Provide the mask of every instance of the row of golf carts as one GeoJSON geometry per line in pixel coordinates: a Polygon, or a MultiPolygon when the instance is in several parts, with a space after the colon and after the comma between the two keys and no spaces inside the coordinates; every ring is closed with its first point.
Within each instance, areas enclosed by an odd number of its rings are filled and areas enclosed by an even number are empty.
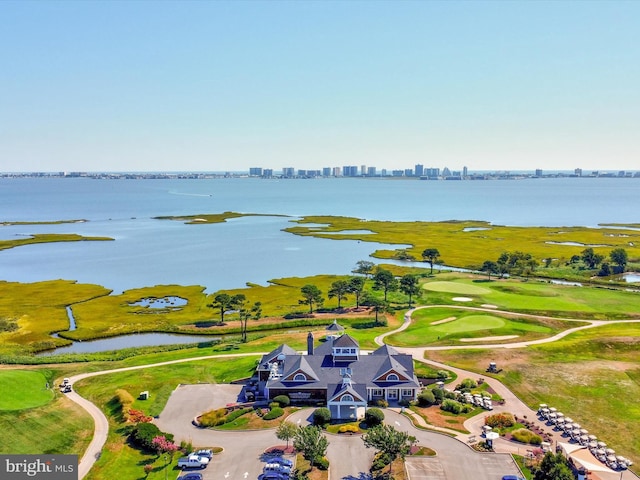
{"type": "Polygon", "coordinates": [[[556,431],[562,432],[562,436],[568,438],[573,442],[588,448],[595,457],[610,468],[614,470],[623,470],[628,468],[632,463],[630,460],[622,456],[616,455],[614,450],[607,447],[606,443],[598,440],[596,436],[591,434],[579,424],[556,409],[545,404],[540,404],[538,411],[538,417],[548,425],[553,426],[556,431]]]}

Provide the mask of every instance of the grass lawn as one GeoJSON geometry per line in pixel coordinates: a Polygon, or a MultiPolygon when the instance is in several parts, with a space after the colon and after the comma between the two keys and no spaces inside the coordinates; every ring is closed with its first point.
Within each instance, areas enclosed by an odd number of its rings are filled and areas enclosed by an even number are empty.
{"type": "Polygon", "coordinates": [[[426,279],[422,286],[428,292],[424,303],[428,305],[441,304],[451,304],[471,306],[480,306],[484,304],[494,305],[501,309],[526,313],[533,313],[552,316],[564,316],[572,318],[610,319],[639,317],[637,306],[639,293],[626,291],[551,284],[547,282],[534,280],[526,281],[506,279],[488,281],[471,274],[448,273],[438,275],[438,279],[426,279]],[[472,298],[472,302],[462,304],[451,299],[461,295],[472,298]]]}
{"type": "Polygon", "coordinates": [[[4,392],[0,396],[0,411],[21,410],[40,406],[49,403],[54,397],[54,387],[43,373],[37,370],[0,370],[0,391],[4,392]]]}
{"type": "Polygon", "coordinates": [[[468,419],[480,413],[486,412],[478,406],[468,413],[457,415],[441,410],[438,404],[428,407],[413,406],[409,408],[422,417],[429,424],[434,426],[446,428],[464,433],[469,433],[464,427],[464,422],[468,419]]]}
{"type": "Polygon", "coordinates": [[[299,410],[299,407],[284,407],[284,414],[280,417],[270,420],[266,420],[255,413],[255,410],[239,417],[234,421],[214,427],[217,430],[253,430],[277,428],[279,424],[291,414],[299,410]]]}
{"type": "MultiPolygon", "coordinates": [[[[150,401],[136,400],[132,408],[140,409],[150,415],[158,415],[163,409],[170,394],[179,383],[195,383],[199,382],[222,383],[252,375],[257,357],[241,357],[191,362],[128,372],[122,372],[95,377],[76,383],[76,390],[101,408],[107,415],[110,425],[109,436],[102,455],[87,477],[88,480],[105,480],[115,478],[140,479],[144,478],[144,464],[151,462],[156,467],[148,478],[152,480],[165,478],[164,459],[130,448],[122,431],[126,424],[122,423],[119,408],[113,400],[116,389],[126,389],[135,397],[140,390],[150,390],[150,401]]],[[[176,478],[178,471],[174,469],[180,455],[176,455],[173,462],[168,468],[170,478],[176,478]]]]}
{"type": "Polygon", "coordinates": [[[485,367],[492,360],[505,370],[496,376],[533,409],[540,403],[546,403],[555,407],[578,422],[591,433],[596,435],[621,455],[629,457],[637,466],[640,461],[640,439],[637,435],[637,426],[640,422],[640,360],[638,353],[640,345],[640,323],[607,325],[575,333],[559,341],[521,349],[499,350],[472,350],[428,352],[426,357],[477,372],[486,377],[485,367]]]}
{"type": "Polygon", "coordinates": [[[411,325],[405,330],[386,337],[386,341],[392,345],[411,347],[431,345],[463,345],[462,339],[467,339],[506,336],[514,336],[518,338],[501,340],[492,340],[491,343],[509,343],[516,341],[531,340],[551,336],[565,329],[577,326],[581,323],[545,319],[537,320],[510,316],[505,314],[493,313],[481,314],[477,312],[445,307],[436,307],[417,310],[413,315],[411,325]]]}
{"type": "Polygon", "coordinates": [[[89,414],[61,394],[57,393],[55,399],[41,406],[19,411],[0,411],[0,429],[3,433],[0,437],[0,454],[33,454],[40,453],[75,454],[85,451],[91,439],[93,432],[93,422],[89,414]]]}
{"type": "Polygon", "coordinates": [[[449,293],[461,295],[486,295],[491,293],[490,289],[464,282],[438,281],[430,281],[432,282],[427,282],[422,285],[424,289],[429,291],[449,293]]]}

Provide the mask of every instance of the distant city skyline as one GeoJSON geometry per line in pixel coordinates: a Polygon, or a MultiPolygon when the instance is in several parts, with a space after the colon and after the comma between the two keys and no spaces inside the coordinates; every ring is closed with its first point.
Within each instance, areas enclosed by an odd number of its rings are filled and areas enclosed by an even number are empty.
{"type": "Polygon", "coordinates": [[[0,3],[0,64],[0,172],[204,172],[247,171],[252,167],[314,169],[364,165],[390,171],[423,166],[475,171],[636,171],[640,163],[640,2],[619,1],[567,2],[467,2],[281,1],[259,2],[216,1],[28,2],[9,0],[0,3]]]}

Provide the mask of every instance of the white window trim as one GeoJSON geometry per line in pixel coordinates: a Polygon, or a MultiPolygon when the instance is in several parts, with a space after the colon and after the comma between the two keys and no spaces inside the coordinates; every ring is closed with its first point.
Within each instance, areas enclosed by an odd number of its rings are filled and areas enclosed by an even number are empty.
{"type": "Polygon", "coordinates": [[[387,392],[387,397],[388,399],[397,400],[398,398],[398,390],[396,389],[392,389],[387,392]]]}
{"type": "Polygon", "coordinates": [[[385,390],[376,388],[377,389],[372,389],[372,396],[377,397],[381,397],[384,395],[384,391],[385,390]]]}
{"type": "Polygon", "coordinates": [[[294,376],[293,381],[306,381],[308,380],[305,374],[299,372],[294,376]]]}
{"type": "Polygon", "coordinates": [[[342,396],[340,400],[342,402],[348,402],[352,403],[355,401],[353,396],[349,394],[346,394],[342,396]]]}
{"type": "Polygon", "coordinates": [[[399,381],[399,377],[397,374],[393,373],[392,373],[388,375],[387,374],[386,381],[399,381]]]}
{"type": "Polygon", "coordinates": [[[401,396],[404,397],[412,397],[413,395],[413,390],[411,389],[402,389],[401,392],[401,396]]]}

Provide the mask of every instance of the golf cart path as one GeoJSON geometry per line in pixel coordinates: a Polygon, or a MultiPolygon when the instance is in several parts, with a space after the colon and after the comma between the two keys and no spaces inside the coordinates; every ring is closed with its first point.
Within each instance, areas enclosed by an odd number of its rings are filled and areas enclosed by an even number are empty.
{"type": "MultiPolygon", "coordinates": [[[[620,323],[640,323],[640,320],[619,320],[603,321],[599,320],[559,319],[589,324],[570,329],[545,339],[504,344],[490,344],[455,346],[405,348],[395,347],[399,352],[411,354],[416,360],[455,372],[458,376],[475,377],[477,373],[451,367],[447,365],[424,359],[424,352],[428,350],[441,350],[479,348],[522,348],[530,345],[553,342],[579,330],[596,327],[607,324],[620,323]]],[[[94,421],[94,432],[93,437],[79,464],[78,476],[81,480],[88,473],[99,457],[107,439],[109,427],[108,420],[102,411],[93,403],[79,395],[75,389],[66,396],[76,403],[90,414],[94,421]]],[[[71,384],[87,378],[115,373],[218,358],[227,358],[264,355],[269,352],[211,355],[192,358],[187,358],[155,363],[80,374],[70,377],[71,384]]],[[[411,316],[416,310],[426,308],[446,308],[462,310],[471,310],[494,313],[500,313],[504,315],[541,319],[558,319],[554,317],[549,317],[516,313],[488,308],[444,305],[421,306],[407,311],[404,316],[404,322],[399,328],[381,335],[375,338],[376,345],[384,345],[383,339],[387,336],[401,331],[407,328],[411,322],[411,316]]],[[[500,382],[494,379],[486,379],[489,384],[509,405],[511,412],[520,415],[530,415],[533,411],[500,382]]]]}

